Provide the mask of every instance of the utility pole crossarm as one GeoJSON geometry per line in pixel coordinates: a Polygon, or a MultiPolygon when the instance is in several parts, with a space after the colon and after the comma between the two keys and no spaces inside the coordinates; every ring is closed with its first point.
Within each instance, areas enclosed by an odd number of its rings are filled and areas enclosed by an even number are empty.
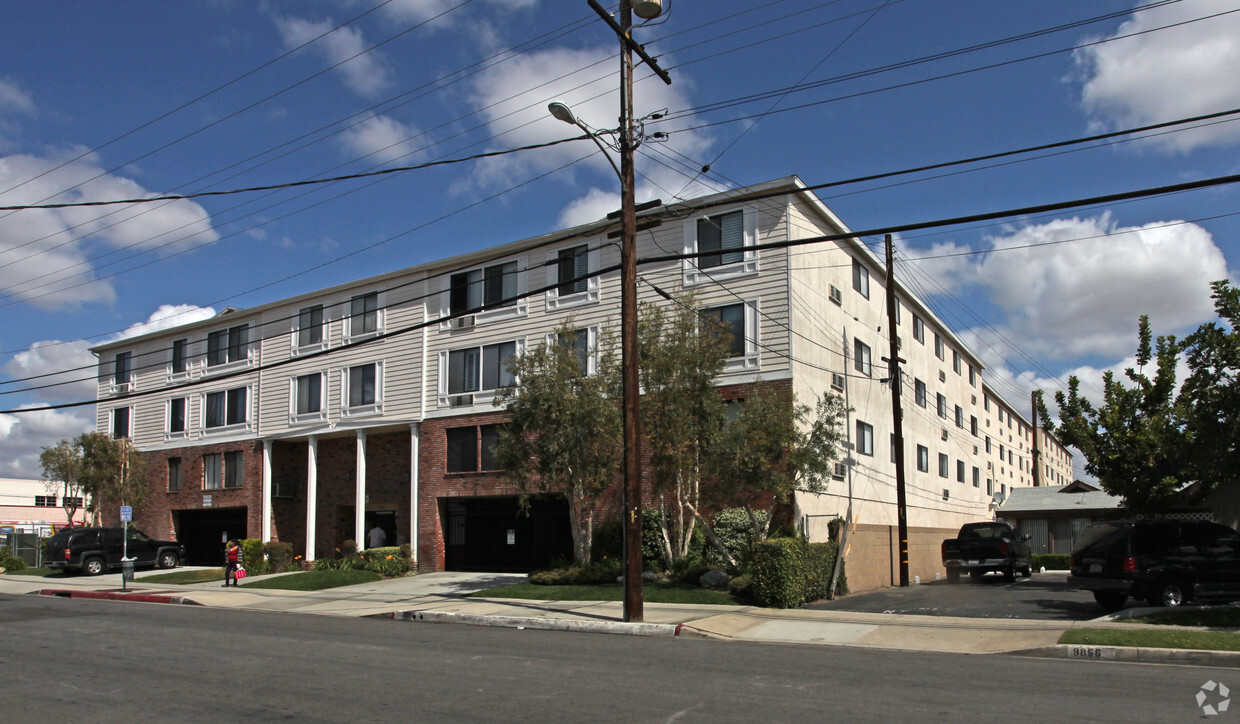
{"type": "Polygon", "coordinates": [[[667,85],[671,85],[672,81],[670,75],[660,67],[654,58],[649,55],[642,45],[633,40],[629,32],[621,27],[609,13],[594,0],[587,0],[590,6],[613,30],[627,47],[637,54],[648,67],[667,85]]]}

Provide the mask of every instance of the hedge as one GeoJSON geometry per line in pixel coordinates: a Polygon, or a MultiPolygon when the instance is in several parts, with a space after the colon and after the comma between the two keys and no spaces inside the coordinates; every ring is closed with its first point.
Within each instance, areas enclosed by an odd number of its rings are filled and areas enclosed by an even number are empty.
{"type": "MultiPolygon", "coordinates": [[[[755,602],[763,607],[790,608],[799,606],[808,601],[824,598],[828,592],[838,545],[832,542],[810,544],[800,537],[771,538],[754,545],[751,575],[751,588],[755,602]]],[[[842,571],[837,591],[846,591],[846,581],[842,571]]]]}
{"type": "Polygon", "coordinates": [[[1070,556],[1066,554],[1035,554],[1032,558],[1032,569],[1037,570],[1044,567],[1048,570],[1069,570],[1069,560],[1070,556]]]}

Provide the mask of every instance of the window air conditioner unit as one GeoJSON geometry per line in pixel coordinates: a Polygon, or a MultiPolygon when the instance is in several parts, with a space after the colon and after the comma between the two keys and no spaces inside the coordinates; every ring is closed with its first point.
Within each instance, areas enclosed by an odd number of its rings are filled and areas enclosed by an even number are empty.
{"type": "Polygon", "coordinates": [[[942,428],[941,433],[941,437],[943,441],[947,441],[949,438],[949,433],[947,429],[946,428],[942,428]]]}
{"type": "Polygon", "coordinates": [[[946,380],[946,375],[944,371],[940,370],[939,373],[939,378],[941,382],[945,382],[946,380]]]}
{"type": "Polygon", "coordinates": [[[458,317],[453,320],[453,329],[464,329],[473,328],[476,323],[476,315],[463,315],[465,316],[458,317]]]}
{"type": "Polygon", "coordinates": [[[449,397],[449,406],[456,407],[471,406],[474,402],[474,394],[465,394],[463,395],[457,395],[449,397]]]}
{"type": "Polygon", "coordinates": [[[942,492],[942,498],[944,501],[948,501],[949,499],[950,494],[950,490],[945,488],[942,492]]]}
{"type": "Polygon", "coordinates": [[[846,475],[846,467],[844,463],[835,463],[833,477],[837,479],[843,479],[846,475]]]}
{"type": "Polygon", "coordinates": [[[842,305],[842,293],[840,289],[833,285],[829,285],[829,297],[831,301],[838,305],[842,305]]]}
{"type": "Polygon", "coordinates": [[[116,395],[117,394],[124,394],[128,393],[132,391],[133,385],[131,382],[126,382],[122,383],[118,383],[114,385],[116,395]]]}
{"type": "Polygon", "coordinates": [[[845,376],[842,374],[833,372],[831,375],[831,384],[832,388],[839,391],[843,391],[845,386],[845,376]]]}

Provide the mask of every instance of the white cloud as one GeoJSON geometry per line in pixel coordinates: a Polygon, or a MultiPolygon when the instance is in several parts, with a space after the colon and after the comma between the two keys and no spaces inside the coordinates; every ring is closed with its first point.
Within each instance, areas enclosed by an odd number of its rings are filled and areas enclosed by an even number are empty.
{"type": "MultiPolygon", "coordinates": [[[[204,208],[190,200],[135,205],[28,210],[0,217],[0,289],[9,296],[43,308],[61,308],[88,303],[113,301],[116,293],[107,281],[82,284],[93,279],[93,265],[88,258],[91,250],[100,245],[131,251],[166,249],[173,251],[215,241],[219,238],[204,208]]],[[[57,202],[76,202],[148,197],[154,195],[132,180],[115,174],[105,174],[97,156],[87,156],[56,169],[64,160],[82,153],[80,148],[74,148],[44,157],[24,153],[0,157],[0,189],[25,184],[0,196],[0,205],[38,204],[47,199],[57,202]]]]}
{"type": "Polygon", "coordinates": [[[59,440],[69,438],[94,429],[93,407],[62,411],[48,410],[24,412],[19,415],[0,414],[0,477],[41,478],[41,468],[38,458],[42,448],[56,444],[59,440]]]}
{"type": "Polygon", "coordinates": [[[11,113],[34,114],[36,109],[33,101],[29,94],[14,83],[4,78],[0,78],[0,113],[11,113]]]}
{"type": "Polygon", "coordinates": [[[592,188],[583,196],[574,201],[562,211],[559,221],[559,225],[564,228],[591,223],[603,218],[609,213],[620,208],[621,204],[621,198],[619,192],[607,192],[592,188]]]}
{"type": "MultiPolygon", "coordinates": [[[[447,12],[460,4],[459,0],[394,0],[384,6],[384,12],[396,21],[404,23],[420,23],[436,18],[434,25],[443,26],[455,23],[460,15],[447,12]]],[[[514,11],[532,8],[538,4],[538,0],[489,0],[488,5],[495,9],[514,11]]]]}
{"type": "MultiPolygon", "coordinates": [[[[488,69],[473,81],[473,103],[481,108],[495,142],[492,147],[508,148],[551,141],[580,134],[580,130],[551,117],[546,107],[550,101],[567,103],[577,117],[594,128],[615,127],[619,87],[614,48],[601,47],[580,49],[556,48],[523,54],[488,69]]],[[[506,185],[535,173],[548,171],[589,155],[562,178],[583,190],[582,196],[564,212],[564,218],[579,221],[607,195],[619,189],[615,171],[590,140],[585,140],[491,159],[479,163],[472,183],[486,187],[506,185]],[[589,184],[577,179],[582,170],[600,178],[589,184]]],[[[637,159],[639,201],[659,197],[670,201],[671,193],[689,197],[720,189],[701,179],[684,189],[690,177],[638,154],[637,159]]],[[[670,87],[656,81],[638,84],[635,94],[635,114],[638,118],[658,109],[691,106],[685,93],[692,85],[686,81],[670,87]]],[[[671,134],[670,147],[690,158],[701,158],[710,145],[710,138],[697,130],[671,134]]],[[[692,118],[678,120],[679,125],[692,125],[692,118]]],[[[673,127],[659,126],[661,131],[676,131],[673,127]]]]}
{"type": "Polygon", "coordinates": [[[1091,354],[1116,359],[1135,350],[1138,316],[1148,314],[1156,334],[1178,334],[1214,317],[1209,282],[1228,277],[1226,260],[1208,232],[1192,223],[1160,222],[1138,227],[1119,227],[1107,213],[1099,217],[1062,219],[1043,224],[1026,226],[987,240],[988,249],[1000,252],[971,258],[973,268],[959,277],[981,287],[1004,318],[998,330],[1036,358],[1046,360],[1074,359],[1091,354]]]}
{"type": "Polygon", "coordinates": [[[401,122],[389,116],[379,115],[373,115],[340,134],[341,141],[351,157],[363,157],[371,163],[378,162],[387,165],[407,165],[412,162],[421,145],[414,140],[420,133],[416,127],[401,122]]]}
{"type": "Polygon", "coordinates": [[[346,84],[354,93],[372,99],[391,83],[391,71],[385,64],[382,55],[377,51],[364,52],[370,45],[356,27],[343,27],[324,35],[334,27],[335,23],[329,19],[318,22],[292,17],[276,17],[274,21],[287,47],[292,49],[314,40],[307,49],[319,53],[332,65],[345,77],[346,84]]]}
{"type": "Polygon", "coordinates": [[[211,318],[216,315],[216,311],[210,307],[182,304],[178,305],[162,304],[145,321],[132,324],[122,332],[104,341],[103,343],[134,337],[211,318]]]}
{"type": "MultiPolygon", "coordinates": [[[[1218,17],[1084,48],[1075,53],[1078,70],[1083,79],[1082,103],[1101,126],[1119,128],[1148,124],[1228,109],[1240,105],[1240,85],[1235,80],[1240,61],[1240,14],[1232,13],[1218,17]]],[[[1236,9],[1232,0],[1186,0],[1135,14],[1111,36],[1126,35],[1236,9]]],[[[1224,123],[1199,130],[1165,135],[1151,141],[1165,149],[1184,151],[1201,146],[1234,144],[1240,140],[1240,124],[1224,123]]]]}
{"type": "Polygon", "coordinates": [[[13,379],[39,377],[25,382],[20,382],[11,387],[6,386],[6,390],[48,386],[32,393],[45,402],[61,402],[94,398],[97,390],[95,358],[88,350],[91,344],[84,340],[65,342],[54,340],[37,341],[27,349],[14,355],[3,367],[3,372],[13,379]]]}

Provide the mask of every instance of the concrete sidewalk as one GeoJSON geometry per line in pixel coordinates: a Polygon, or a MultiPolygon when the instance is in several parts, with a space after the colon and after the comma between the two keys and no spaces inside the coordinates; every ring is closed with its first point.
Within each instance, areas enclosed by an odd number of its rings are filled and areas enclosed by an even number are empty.
{"type": "MultiPolygon", "coordinates": [[[[313,592],[247,588],[223,589],[218,582],[186,585],[144,582],[141,571],[123,595],[118,573],[96,577],[57,577],[53,579],[0,575],[0,593],[53,595],[201,605],[208,607],[353,617],[374,616],[422,623],[441,622],[659,636],[695,636],[729,640],[817,645],[837,645],[915,651],[985,654],[1001,653],[1095,660],[1126,660],[1240,667],[1240,653],[1110,647],[1058,646],[1058,637],[1071,628],[1103,625],[1103,621],[1085,622],[968,618],[794,609],[783,610],[754,607],[645,603],[645,624],[623,623],[621,602],[568,602],[465,597],[468,593],[527,580],[523,575],[457,573],[434,573],[313,592]]],[[[1106,626],[1139,626],[1106,621],[1106,626]]]]}

